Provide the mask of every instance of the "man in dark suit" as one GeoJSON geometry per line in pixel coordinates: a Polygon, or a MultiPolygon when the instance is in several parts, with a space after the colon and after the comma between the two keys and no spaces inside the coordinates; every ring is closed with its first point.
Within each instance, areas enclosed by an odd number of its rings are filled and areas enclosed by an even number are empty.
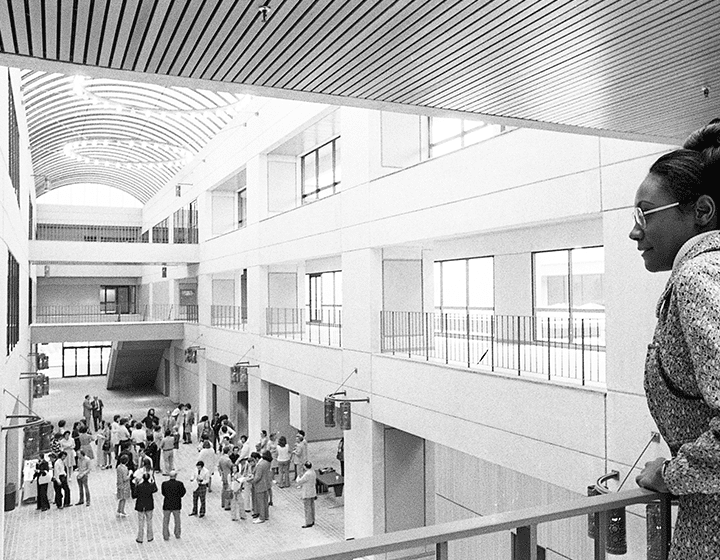
{"type": "Polygon", "coordinates": [[[163,537],[166,541],[170,539],[169,525],[171,513],[174,518],[174,531],[175,537],[179,539],[181,536],[181,520],[180,516],[182,499],[186,493],[186,489],[183,483],[177,480],[177,471],[171,471],[169,475],[171,477],[161,485],[161,492],[164,497],[163,508],[163,537]]]}
{"type": "Polygon", "coordinates": [[[272,457],[269,451],[265,451],[262,456],[255,469],[252,483],[256,497],[256,503],[258,516],[252,523],[262,523],[269,520],[269,496],[268,494],[272,486],[271,463],[272,457]]]}
{"type": "Polygon", "coordinates": [[[142,480],[136,487],[136,502],[135,509],[138,514],[138,534],[135,542],[142,543],[143,541],[145,524],[147,527],[147,542],[153,541],[153,533],[152,520],[154,505],[153,493],[158,491],[154,480],[151,482],[149,473],[144,473],[142,480]]]}

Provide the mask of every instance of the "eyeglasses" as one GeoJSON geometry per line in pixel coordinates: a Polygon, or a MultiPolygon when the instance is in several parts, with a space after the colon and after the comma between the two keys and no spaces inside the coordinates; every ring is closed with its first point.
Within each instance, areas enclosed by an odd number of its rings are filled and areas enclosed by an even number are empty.
{"type": "Polygon", "coordinates": [[[646,216],[651,214],[675,207],[680,205],[680,202],[675,202],[670,204],[658,207],[643,211],[640,207],[634,207],[633,211],[633,215],[635,223],[639,228],[644,230],[647,224],[646,220],[646,216]]]}

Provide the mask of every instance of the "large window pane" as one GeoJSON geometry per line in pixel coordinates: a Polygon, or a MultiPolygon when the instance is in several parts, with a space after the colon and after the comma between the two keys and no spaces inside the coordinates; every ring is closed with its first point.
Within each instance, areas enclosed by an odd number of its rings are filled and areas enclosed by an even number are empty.
{"type": "Polygon", "coordinates": [[[442,308],[450,311],[455,310],[464,310],[467,305],[467,300],[466,293],[467,287],[466,278],[466,260],[458,260],[456,261],[446,261],[442,263],[442,308]]]}
{"type": "Polygon", "coordinates": [[[302,158],[303,194],[304,196],[308,196],[315,192],[317,188],[316,158],[317,156],[316,152],[312,152],[302,158]]]}
{"type": "Polygon", "coordinates": [[[318,165],[319,169],[318,180],[318,188],[321,189],[332,188],[334,179],[333,174],[333,166],[332,143],[321,147],[318,151],[318,165]]]}
{"type": "Polygon", "coordinates": [[[535,287],[535,307],[545,309],[569,310],[569,295],[568,278],[569,272],[567,251],[552,251],[554,252],[536,253],[534,257],[535,287]]]}
{"type": "Polygon", "coordinates": [[[462,129],[462,120],[455,118],[438,118],[434,117],[430,119],[430,140],[432,144],[436,144],[455,136],[461,135],[462,129]]]}
{"type": "Polygon", "coordinates": [[[572,250],[572,301],[574,309],[580,309],[595,310],[604,309],[603,286],[604,262],[604,248],[599,247],[572,250]]]}
{"type": "Polygon", "coordinates": [[[468,259],[468,307],[472,309],[475,308],[493,308],[494,304],[493,257],[488,257],[484,258],[468,259]]]}

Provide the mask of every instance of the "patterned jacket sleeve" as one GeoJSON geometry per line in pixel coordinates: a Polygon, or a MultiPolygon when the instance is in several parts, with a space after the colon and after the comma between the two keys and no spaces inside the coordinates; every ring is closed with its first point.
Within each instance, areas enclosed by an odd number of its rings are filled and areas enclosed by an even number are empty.
{"type": "MultiPolygon", "coordinates": [[[[703,258],[697,258],[681,270],[673,287],[678,304],[681,325],[698,386],[707,405],[720,412],[720,266],[703,258]]],[[[684,444],[673,459],[666,466],[664,479],[671,492],[677,495],[695,493],[720,493],[720,418],[716,417],[710,423],[707,430],[693,442],[684,444]]]]}

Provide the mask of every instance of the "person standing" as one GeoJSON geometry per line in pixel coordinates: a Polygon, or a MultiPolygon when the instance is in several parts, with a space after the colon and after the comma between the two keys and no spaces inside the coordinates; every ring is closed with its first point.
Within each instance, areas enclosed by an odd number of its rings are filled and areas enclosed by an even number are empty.
{"type": "Polygon", "coordinates": [[[208,441],[204,441],[198,457],[198,461],[202,461],[209,474],[207,486],[207,491],[212,493],[211,481],[212,483],[212,476],[214,473],[217,459],[214,451],[211,445],[208,441]]]}
{"type": "Polygon", "coordinates": [[[86,425],[91,433],[94,431],[93,425],[92,414],[92,404],[91,400],[90,395],[85,395],[83,403],[83,417],[86,425]]]}
{"type": "Polygon", "coordinates": [[[131,478],[131,474],[127,466],[129,460],[127,455],[121,455],[118,464],[116,471],[116,488],[118,503],[117,515],[121,517],[127,517],[125,510],[126,501],[131,498],[131,487],[130,482],[131,478]]]}
{"type": "Polygon", "coordinates": [[[277,458],[279,473],[279,477],[278,486],[281,488],[286,488],[290,486],[289,471],[289,467],[291,459],[291,453],[285,436],[280,436],[278,440],[277,451],[278,455],[277,458]]]}
{"type": "Polygon", "coordinates": [[[41,511],[47,511],[50,507],[47,492],[49,483],[53,477],[50,473],[50,466],[42,454],[36,465],[36,469],[34,477],[37,482],[37,509],[41,511]]]}
{"type": "Polygon", "coordinates": [[[307,443],[305,442],[304,433],[299,432],[296,437],[296,444],[292,454],[292,461],[295,465],[296,472],[295,473],[296,479],[304,473],[304,465],[308,460],[307,447],[307,443]]]}
{"type": "Polygon", "coordinates": [[[97,431],[100,427],[102,421],[103,401],[96,396],[94,396],[91,403],[92,409],[92,415],[94,426],[94,430],[97,431]]]}
{"type": "Polygon", "coordinates": [[[55,493],[55,503],[59,510],[72,505],[71,501],[70,490],[68,483],[68,472],[66,464],[67,453],[61,450],[53,465],[53,482],[55,493]]]}
{"type": "Polygon", "coordinates": [[[185,427],[183,431],[184,439],[184,443],[188,444],[192,444],[192,433],[194,428],[195,422],[195,414],[190,403],[185,404],[185,427]]]}
{"type": "Polygon", "coordinates": [[[138,513],[138,532],[136,542],[142,543],[144,538],[145,528],[147,529],[147,542],[153,542],[153,530],[152,521],[154,506],[154,502],[153,493],[157,492],[157,487],[154,481],[150,481],[150,476],[144,472],[142,481],[136,486],[136,500],[135,509],[138,513]]]}
{"type": "Polygon", "coordinates": [[[301,528],[308,528],[313,526],[315,522],[315,502],[317,494],[316,485],[317,478],[315,470],[312,467],[312,463],[308,462],[304,463],[305,473],[297,480],[298,486],[301,490],[301,496],[304,505],[305,519],[305,523],[301,528]]]}
{"type": "Polygon", "coordinates": [[[90,493],[88,483],[88,479],[91,468],[91,462],[85,451],[81,449],[78,453],[77,481],[79,489],[79,500],[76,505],[82,505],[84,502],[88,508],[90,505],[90,493]]]}
{"type": "Polygon", "coordinates": [[[340,468],[341,474],[344,478],[344,437],[341,437],[338,443],[337,452],[336,457],[340,464],[340,468]]]}
{"type": "Polygon", "coordinates": [[[225,446],[218,461],[218,471],[221,477],[222,486],[221,501],[221,508],[225,510],[231,510],[232,494],[230,486],[230,480],[233,464],[229,456],[230,448],[229,446],[225,446]]]}
{"type": "Polygon", "coordinates": [[[162,483],[161,488],[161,492],[164,498],[163,505],[163,523],[162,528],[164,540],[169,540],[170,536],[169,528],[170,516],[174,516],[174,534],[177,539],[181,538],[181,519],[182,499],[186,493],[186,489],[183,483],[177,480],[177,471],[171,471],[169,475],[170,479],[162,483]]]}
{"type": "Polygon", "coordinates": [[[271,464],[272,458],[269,452],[265,451],[258,462],[254,473],[253,481],[256,503],[256,512],[259,516],[252,522],[258,524],[269,520],[269,492],[272,486],[271,464]]]}
{"type": "Polygon", "coordinates": [[[246,514],[244,510],[244,506],[242,493],[245,480],[241,473],[239,464],[233,462],[231,470],[231,480],[230,485],[232,494],[231,507],[231,517],[233,521],[242,520],[246,520],[246,514]]]}
{"type": "Polygon", "coordinates": [[[166,429],[164,437],[162,440],[160,447],[163,457],[163,475],[168,476],[171,471],[174,470],[174,460],[175,440],[170,429],[166,429]]]}
{"type": "Polygon", "coordinates": [[[669,559],[717,560],[720,556],[720,449],[717,444],[720,427],[720,372],[717,366],[720,353],[720,211],[720,143],[720,123],[713,123],[690,136],[682,149],[666,153],[654,162],[636,192],[633,211],[634,223],[629,238],[636,242],[647,271],[652,273],[670,271],[670,276],[655,308],[656,327],[645,358],[644,386],[649,410],[671,453],[671,458],[659,457],[647,463],[635,482],[645,489],[674,494],[678,500],[678,514],[673,528],[669,559]]]}
{"type": "Polygon", "coordinates": [[[196,470],[193,474],[190,480],[196,482],[197,486],[193,492],[193,511],[188,515],[193,516],[197,515],[201,518],[205,516],[206,508],[206,496],[210,478],[210,473],[207,468],[205,468],[204,462],[200,460],[196,464],[196,470]],[[199,514],[198,512],[198,500],[200,504],[199,514]]]}

